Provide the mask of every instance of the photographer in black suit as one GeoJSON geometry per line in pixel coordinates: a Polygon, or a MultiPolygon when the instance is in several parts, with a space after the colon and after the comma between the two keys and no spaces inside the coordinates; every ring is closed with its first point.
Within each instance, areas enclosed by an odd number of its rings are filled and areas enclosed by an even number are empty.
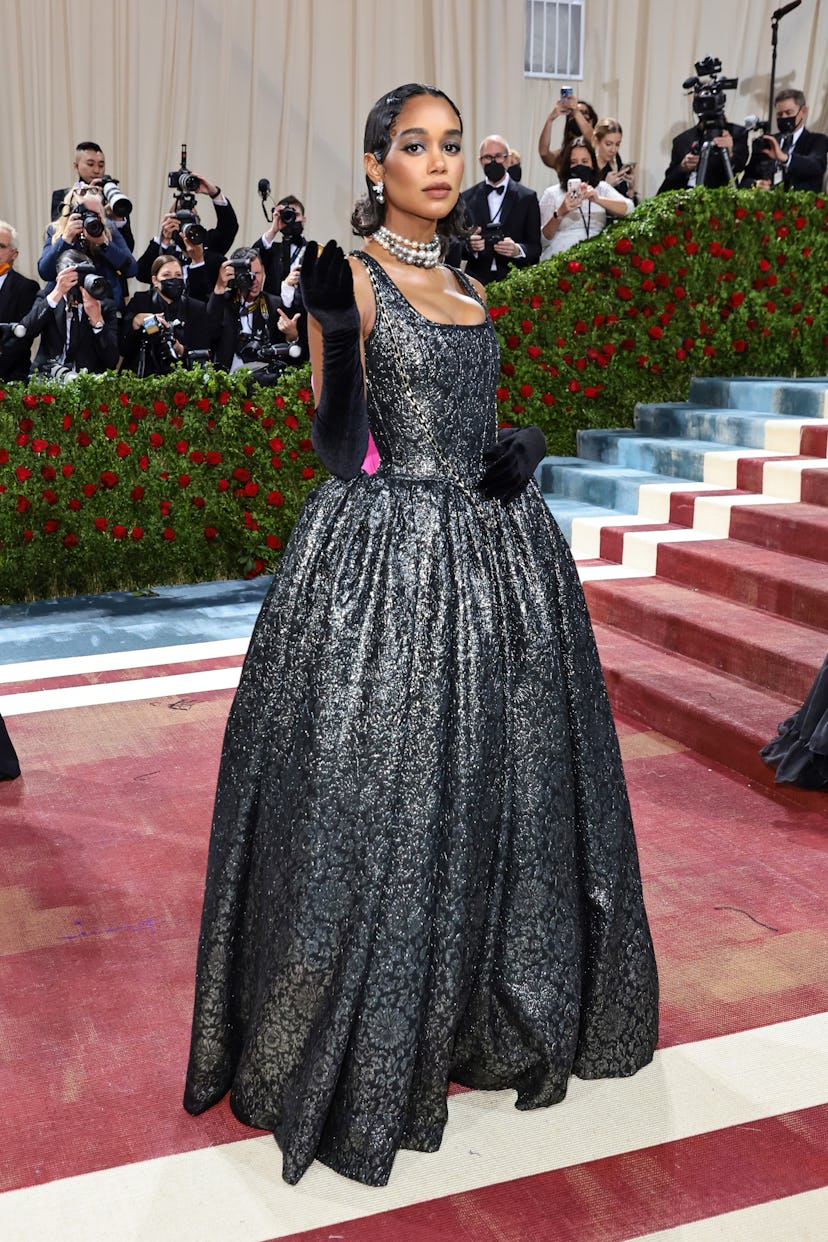
{"type": "Polygon", "coordinates": [[[725,116],[726,91],[738,87],[738,80],[718,76],[723,65],[719,59],[708,56],[695,64],[696,75],[685,80],[681,89],[693,92],[693,111],[698,119],[694,127],[682,132],[673,140],[670,163],[657,193],[678,189],[693,188],[698,185],[715,188],[731,184],[748,162],[747,131],[744,127],[727,122],[725,116]]]}
{"type": "Polygon", "coordinates": [[[773,185],[783,184],[786,189],[820,192],[823,187],[828,157],[828,135],[810,131],[805,127],[808,111],[804,92],[786,88],[777,93],[774,101],[778,133],[772,136],[766,135],[754,141],[751,157],[740,184],[744,188],[754,187],[768,189],[773,185]]]}
{"type": "Polygon", "coordinates": [[[116,366],[118,358],[117,315],[115,304],[106,294],[108,286],[83,252],[69,249],[62,252],[57,261],[57,277],[53,288],[41,291],[23,321],[29,341],[40,335],[40,346],[34,361],[34,370],[63,381],[71,379],[81,369],[94,373],[101,373],[116,366]]]}
{"type": "Polygon", "coordinates": [[[304,312],[285,309],[277,296],[263,292],[264,270],[259,254],[253,248],[238,248],[221,267],[214,290],[207,305],[208,313],[218,319],[220,328],[215,354],[215,365],[229,373],[243,366],[249,367],[257,384],[274,383],[286,365],[297,365],[308,358],[306,318],[304,312]]]}
{"type": "Polygon", "coordinates": [[[196,361],[209,361],[220,326],[218,314],[209,315],[205,303],[187,294],[180,261],[172,255],[159,255],[154,262],[151,271],[152,289],[137,292],[126,307],[122,326],[121,341],[122,367],[141,376],[166,374],[177,363],[187,366],[196,361]]]}
{"type": "MultiPolygon", "coordinates": [[[[17,326],[32,307],[39,288],[36,282],[21,275],[14,270],[14,263],[18,255],[16,232],[12,225],[0,219],[0,323],[17,326]]],[[[0,329],[0,379],[8,381],[28,379],[30,365],[30,343],[25,336],[18,336],[10,327],[0,329]]]]}
{"type": "Polygon", "coordinates": [[[514,181],[508,174],[510,146],[501,135],[491,135],[481,143],[479,158],[485,178],[460,195],[466,209],[468,222],[477,227],[461,246],[456,243],[449,255],[449,262],[457,263],[461,257],[467,258],[466,273],[484,284],[507,276],[511,263],[522,268],[539,262],[541,250],[539,203],[535,192],[514,181]]]}
{"type": "Polygon", "coordinates": [[[181,261],[188,292],[206,303],[214,286],[218,271],[238,232],[238,221],[235,211],[219,186],[198,174],[182,169],[192,180],[193,190],[177,194],[161,221],[158,234],[151,239],[137,263],[137,280],[150,284],[153,261],[162,254],[175,256],[181,261]],[[196,205],[197,194],[207,195],[212,201],[216,217],[216,225],[210,229],[202,224],[196,205]]]}

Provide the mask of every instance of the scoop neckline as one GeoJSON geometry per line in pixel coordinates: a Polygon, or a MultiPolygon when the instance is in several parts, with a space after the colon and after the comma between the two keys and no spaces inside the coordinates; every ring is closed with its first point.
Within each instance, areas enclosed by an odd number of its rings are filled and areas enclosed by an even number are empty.
{"type": "MultiPolygon", "coordinates": [[[[484,319],[477,323],[456,323],[434,320],[420,311],[405,295],[378,260],[364,251],[356,251],[355,253],[361,260],[366,260],[378,268],[407,306],[421,319],[428,324],[442,328],[459,328],[463,330],[476,329],[486,326],[490,319],[486,305],[480,301],[478,304],[484,312],[484,319]]],[[[376,325],[377,319],[372,328],[372,334],[376,325]]],[[[460,286],[462,288],[461,282],[457,282],[460,286]]]]}

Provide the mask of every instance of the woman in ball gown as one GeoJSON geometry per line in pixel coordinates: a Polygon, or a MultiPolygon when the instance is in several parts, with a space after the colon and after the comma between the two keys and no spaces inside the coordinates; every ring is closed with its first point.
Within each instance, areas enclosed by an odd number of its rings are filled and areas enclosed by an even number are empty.
{"type": "Polygon", "coordinates": [[[765,761],[775,768],[775,784],[793,784],[810,789],[828,790],[828,655],[825,660],[800,708],[778,726],[778,734],[760,752],[765,761]]]}
{"type": "Polygon", "coordinates": [[[369,1185],[386,1183],[398,1148],[435,1151],[447,1119],[447,1084],[516,1091],[519,1110],[561,1101],[572,1073],[585,1078],[631,1075],[651,1059],[657,1036],[657,978],[618,743],[577,571],[532,475],[545,450],[538,428],[497,432],[498,346],[479,286],[439,262],[442,245],[461,227],[457,204],[463,173],[460,115],[438,89],[410,83],[379,99],[367,120],[364,163],[369,190],[353,214],[366,248],[346,259],[335,244],[309,245],[302,272],[318,401],[313,442],[334,476],[308,497],[254,630],[224,741],[207,871],[185,1108],[198,1114],[226,1095],[242,1122],[272,1131],[283,1152],[283,1178],[294,1184],[314,1159],[369,1185]],[[382,461],[374,475],[362,471],[369,425],[382,461]]]}

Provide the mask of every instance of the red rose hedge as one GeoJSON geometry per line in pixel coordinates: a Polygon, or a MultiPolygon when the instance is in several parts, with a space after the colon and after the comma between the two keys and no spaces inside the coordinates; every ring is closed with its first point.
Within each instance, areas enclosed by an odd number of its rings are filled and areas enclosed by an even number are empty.
{"type": "MultiPolygon", "coordinates": [[[[246,389],[244,378],[207,370],[179,371],[161,380],[113,374],[83,377],[63,388],[39,382],[0,388],[0,602],[260,574],[274,567],[306,495],[326,475],[311,447],[312,398],[308,367],[288,371],[276,389],[246,389]]],[[[636,401],[683,400],[693,375],[824,375],[828,369],[828,200],[817,194],[701,189],[660,196],[580,246],[488,288],[490,312],[501,342],[502,362],[497,398],[502,423],[537,423],[545,430],[549,453],[570,454],[579,427],[630,426],[636,401]]]]}

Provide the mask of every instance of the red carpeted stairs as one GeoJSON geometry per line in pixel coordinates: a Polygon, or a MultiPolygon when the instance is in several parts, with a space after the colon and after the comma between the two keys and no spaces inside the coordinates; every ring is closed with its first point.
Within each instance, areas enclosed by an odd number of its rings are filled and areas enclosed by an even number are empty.
{"type": "MultiPolygon", "coordinates": [[[[639,407],[634,433],[613,433],[606,443],[596,431],[579,438],[579,453],[592,474],[606,460],[628,489],[631,477],[670,457],[672,471],[660,486],[652,474],[642,474],[637,515],[583,518],[599,558],[581,562],[585,590],[614,709],[634,717],[785,797],[828,813],[828,795],[778,785],[757,752],[803,699],[828,649],[828,423],[828,380],[823,382],[822,406],[816,382],[697,381],[684,417],[680,406],[665,407],[664,426],[660,426],[658,407],[639,407]],[[794,433],[797,422],[800,453],[769,448],[794,433]],[[647,521],[663,490],[664,521],[647,521]],[[723,472],[731,472],[735,487],[719,487],[723,472]],[[681,438],[686,438],[692,458],[681,450],[681,438]],[[806,413],[796,412],[804,393],[806,413]],[[635,575],[639,563],[647,576],[635,575]]],[[[578,557],[579,526],[572,518],[571,490],[567,502],[574,551],[578,557]]],[[[546,495],[554,513],[556,497],[546,495]]]]}

